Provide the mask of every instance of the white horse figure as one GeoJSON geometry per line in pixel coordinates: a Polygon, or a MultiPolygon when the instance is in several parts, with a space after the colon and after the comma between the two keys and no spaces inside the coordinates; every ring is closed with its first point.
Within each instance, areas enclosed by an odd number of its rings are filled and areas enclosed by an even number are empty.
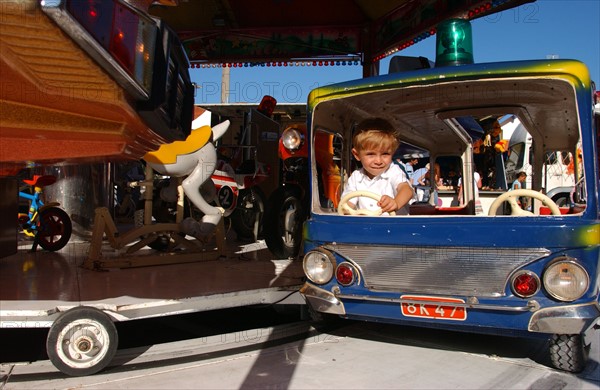
{"type": "Polygon", "coordinates": [[[206,111],[192,122],[192,131],[185,141],[177,141],[167,144],[163,144],[157,151],[149,152],[143,158],[153,169],[161,174],[179,178],[187,176],[182,183],[183,190],[188,199],[200,210],[204,213],[200,224],[190,218],[183,221],[181,226],[185,232],[196,237],[212,233],[222,218],[224,209],[210,205],[202,196],[199,190],[200,186],[211,177],[215,169],[217,161],[217,154],[214,142],[220,138],[228,129],[230,124],[229,120],[210,128],[210,113],[206,111]]]}

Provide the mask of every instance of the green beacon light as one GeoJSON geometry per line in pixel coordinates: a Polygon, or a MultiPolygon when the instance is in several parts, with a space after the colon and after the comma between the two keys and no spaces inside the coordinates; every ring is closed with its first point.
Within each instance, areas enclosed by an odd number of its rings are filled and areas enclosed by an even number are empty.
{"type": "Polygon", "coordinates": [[[436,47],[436,60],[435,67],[448,66],[455,66],[473,63],[472,35],[470,21],[462,19],[450,19],[440,23],[437,28],[436,47]]]}

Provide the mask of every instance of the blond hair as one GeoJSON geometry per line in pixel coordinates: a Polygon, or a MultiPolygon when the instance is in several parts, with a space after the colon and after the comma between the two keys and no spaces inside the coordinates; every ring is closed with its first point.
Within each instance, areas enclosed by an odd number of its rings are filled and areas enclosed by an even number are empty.
{"type": "Polygon", "coordinates": [[[390,148],[390,150],[395,151],[398,147],[400,143],[397,132],[394,128],[387,120],[380,118],[363,119],[357,126],[353,138],[353,147],[358,151],[369,149],[390,148]]]}

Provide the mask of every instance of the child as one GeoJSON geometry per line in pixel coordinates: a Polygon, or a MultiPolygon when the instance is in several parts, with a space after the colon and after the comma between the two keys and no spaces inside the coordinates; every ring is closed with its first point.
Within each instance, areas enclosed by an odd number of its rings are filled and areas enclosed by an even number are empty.
{"type": "MultiPolygon", "coordinates": [[[[523,171],[519,171],[521,172],[518,172],[516,180],[512,183],[511,190],[525,189],[524,184],[526,180],[527,176],[527,173],[523,171]]],[[[518,205],[523,209],[527,209],[527,202],[521,197],[520,196],[517,200],[518,205]]]]}
{"type": "Polygon", "coordinates": [[[392,157],[399,144],[396,132],[390,123],[380,118],[366,119],[359,123],[354,134],[352,153],[355,159],[362,164],[362,168],[355,170],[346,183],[342,196],[350,192],[360,190],[367,190],[382,195],[378,202],[366,197],[358,197],[348,203],[356,209],[365,209],[374,210],[381,208],[382,212],[394,212],[398,215],[409,215],[408,203],[414,197],[414,192],[405,173],[396,164],[392,164],[392,157]]]}
{"type": "Polygon", "coordinates": [[[416,190],[416,201],[421,202],[428,202],[430,195],[429,189],[425,188],[430,180],[430,165],[428,162],[425,167],[419,168],[415,170],[410,181],[412,185],[416,190]]]}
{"type": "Polygon", "coordinates": [[[524,188],[523,184],[526,180],[527,176],[526,172],[522,171],[520,171],[517,175],[517,176],[516,180],[512,183],[511,190],[522,189],[524,188]]]}

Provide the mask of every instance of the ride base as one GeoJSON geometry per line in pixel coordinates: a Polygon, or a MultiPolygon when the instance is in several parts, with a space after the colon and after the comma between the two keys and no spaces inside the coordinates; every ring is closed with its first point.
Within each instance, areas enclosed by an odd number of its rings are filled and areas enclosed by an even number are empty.
{"type": "Polygon", "coordinates": [[[202,241],[185,235],[181,230],[179,223],[148,224],[132,228],[126,231],[119,231],[107,208],[101,207],[96,209],[94,223],[88,256],[83,266],[91,269],[140,267],[154,265],[194,262],[216,259],[225,255],[225,230],[222,218],[212,236],[205,237],[202,241]],[[138,254],[141,250],[159,238],[159,236],[169,241],[169,251],[162,252],[155,251],[138,254]],[[119,251],[120,256],[104,256],[104,237],[112,249],[119,251]],[[213,246],[211,242],[212,237],[215,241],[213,246]]]}
{"type": "Polygon", "coordinates": [[[146,247],[136,250],[133,261],[135,266],[131,266],[131,255],[123,252],[123,248],[115,249],[107,239],[103,241],[100,250],[102,264],[90,263],[91,244],[73,237],[66,247],[56,252],[30,251],[31,241],[21,240],[16,254],[0,259],[0,328],[29,327],[49,327],[62,312],[80,305],[90,306],[103,310],[116,321],[120,321],[260,304],[284,303],[289,304],[303,304],[302,299],[297,292],[302,283],[303,275],[300,260],[274,259],[262,240],[254,242],[238,242],[234,232],[224,232],[222,247],[218,248],[217,237],[203,244],[204,251],[179,251],[160,253],[146,247]]]}

